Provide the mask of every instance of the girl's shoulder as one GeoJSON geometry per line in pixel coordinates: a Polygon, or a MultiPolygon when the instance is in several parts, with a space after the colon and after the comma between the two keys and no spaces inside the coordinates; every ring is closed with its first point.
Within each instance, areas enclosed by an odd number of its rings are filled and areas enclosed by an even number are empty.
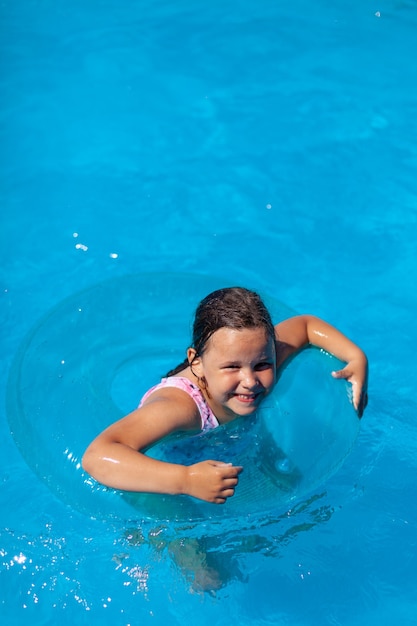
{"type": "Polygon", "coordinates": [[[204,431],[217,427],[219,423],[207,403],[198,385],[185,376],[172,376],[163,379],[146,392],[141,401],[139,407],[142,407],[152,400],[165,399],[176,399],[188,405],[199,418],[200,422],[199,427],[204,431]],[[176,394],[176,390],[180,390],[180,394],[176,394]]]}
{"type": "Polygon", "coordinates": [[[199,390],[198,386],[192,383],[188,378],[180,376],[173,376],[171,377],[162,378],[160,382],[153,386],[145,393],[140,402],[139,407],[143,406],[152,395],[154,398],[161,396],[165,396],[165,394],[158,394],[155,396],[156,392],[169,388],[181,389],[191,397],[198,395],[199,390]]]}
{"type": "Polygon", "coordinates": [[[276,343],[276,366],[278,370],[295,351],[293,346],[285,342],[277,340],[276,343]]]}

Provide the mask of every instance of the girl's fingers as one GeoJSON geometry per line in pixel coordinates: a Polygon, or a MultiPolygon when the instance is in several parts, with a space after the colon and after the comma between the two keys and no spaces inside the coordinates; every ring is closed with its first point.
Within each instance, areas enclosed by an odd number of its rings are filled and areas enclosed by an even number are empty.
{"type": "Polygon", "coordinates": [[[234,489],[225,489],[215,500],[216,505],[217,504],[224,504],[228,498],[232,497],[234,494],[234,489]]]}
{"type": "Polygon", "coordinates": [[[351,372],[349,371],[347,367],[337,371],[334,371],[331,373],[334,378],[341,379],[346,379],[350,377],[351,376],[351,372]]]}
{"type": "Polygon", "coordinates": [[[368,403],[368,394],[369,393],[365,392],[361,395],[361,397],[358,409],[358,414],[359,418],[361,418],[366,407],[368,403]]]}
{"type": "Polygon", "coordinates": [[[364,410],[367,406],[368,398],[366,390],[366,381],[364,385],[357,382],[354,372],[348,367],[346,367],[337,371],[333,371],[332,374],[333,378],[340,379],[344,379],[351,383],[352,387],[352,395],[353,403],[355,410],[357,410],[359,417],[362,417],[364,410]]]}

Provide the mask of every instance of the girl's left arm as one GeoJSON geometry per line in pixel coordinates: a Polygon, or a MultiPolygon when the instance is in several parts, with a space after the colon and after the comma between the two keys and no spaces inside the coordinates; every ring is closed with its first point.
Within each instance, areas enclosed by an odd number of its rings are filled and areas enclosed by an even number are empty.
{"type": "Polygon", "coordinates": [[[353,398],[353,404],[360,418],[367,404],[368,361],[366,355],[360,348],[334,327],[320,319],[310,315],[301,315],[284,320],[275,326],[275,335],[279,346],[277,366],[279,366],[293,353],[310,344],[323,349],[346,363],[345,367],[340,370],[332,372],[333,377],[345,379],[352,384],[353,398]]]}

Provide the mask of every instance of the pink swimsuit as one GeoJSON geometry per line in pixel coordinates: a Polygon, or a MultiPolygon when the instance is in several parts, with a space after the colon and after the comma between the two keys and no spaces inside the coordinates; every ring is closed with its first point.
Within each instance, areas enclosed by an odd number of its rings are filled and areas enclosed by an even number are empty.
{"type": "Polygon", "coordinates": [[[217,419],[206,402],[199,387],[186,378],[178,376],[171,376],[173,377],[163,378],[160,383],[154,386],[145,393],[141,400],[139,407],[141,407],[146,399],[156,390],[167,387],[174,387],[185,391],[194,401],[199,409],[202,425],[202,432],[218,427],[219,423],[217,419]]]}

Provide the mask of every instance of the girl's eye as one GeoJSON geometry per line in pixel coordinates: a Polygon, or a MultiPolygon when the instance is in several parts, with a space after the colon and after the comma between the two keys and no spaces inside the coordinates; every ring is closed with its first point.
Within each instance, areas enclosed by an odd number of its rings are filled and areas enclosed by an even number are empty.
{"type": "Polygon", "coordinates": [[[273,366],[273,364],[269,362],[263,362],[256,365],[255,370],[257,371],[261,371],[269,369],[273,366]]]}
{"type": "MultiPolygon", "coordinates": [[[[273,364],[270,362],[262,362],[257,364],[256,364],[254,368],[255,371],[261,371],[269,369],[273,367],[273,364]]],[[[226,365],[221,369],[228,370],[238,370],[240,369],[240,365],[236,364],[228,364],[230,365],[226,365]]]]}

